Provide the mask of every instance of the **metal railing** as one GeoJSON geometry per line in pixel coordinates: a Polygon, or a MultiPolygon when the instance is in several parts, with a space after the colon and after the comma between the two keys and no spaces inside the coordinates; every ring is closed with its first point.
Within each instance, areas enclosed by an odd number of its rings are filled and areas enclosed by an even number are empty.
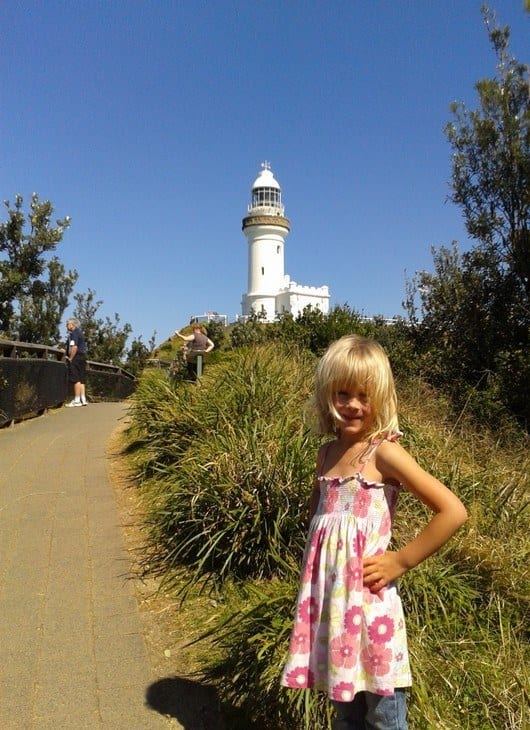
{"type": "MultiPolygon", "coordinates": [[[[56,347],[0,339],[0,427],[18,420],[41,414],[50,408],[58,407],[72,397],[72,387],[68,380],[68,372],[65,351],[56,347]]],[[[135,390],[136,380],[132,374],[120,367],[87,360],[87,394],[90,401],[117,401],[128,397],[135,390]]]]}

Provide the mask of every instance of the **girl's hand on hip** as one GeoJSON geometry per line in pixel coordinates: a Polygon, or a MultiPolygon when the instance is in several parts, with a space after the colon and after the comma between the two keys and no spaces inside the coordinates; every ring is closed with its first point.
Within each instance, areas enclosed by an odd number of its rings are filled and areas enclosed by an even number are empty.
{"type": "Polygon", "coordinates": [[[363,558],[363,582],[365,586],[369,588],[372,593],[376,593],[406,572],[406,567],[401,563],[398,553],[388,551],[382,554],[363,558]]]}

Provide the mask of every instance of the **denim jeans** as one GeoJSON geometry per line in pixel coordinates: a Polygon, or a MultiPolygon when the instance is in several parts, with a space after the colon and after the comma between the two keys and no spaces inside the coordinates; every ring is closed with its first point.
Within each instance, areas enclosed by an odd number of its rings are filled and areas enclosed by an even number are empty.
{"type": "Polygon", "coordinates": [[[352,701],[347,703],[331,701],[337,715],[332,724],[332,730],[407,730],[406,709],[406,697],[404,689],[396,689],[394,695],[379,695],[368,692],[358,692],[352,701]]]}

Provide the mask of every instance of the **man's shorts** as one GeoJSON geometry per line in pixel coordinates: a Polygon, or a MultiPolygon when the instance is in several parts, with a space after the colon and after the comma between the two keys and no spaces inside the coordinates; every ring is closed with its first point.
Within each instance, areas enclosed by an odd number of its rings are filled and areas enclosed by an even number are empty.
{"type": "Polygon", "coordinates": [[[73,383],[79,382],[85,385],[86,379],[86,358],[85,354],[78,353],[72,361],[68,363],[69,369],[69,381],[73,383]]]}

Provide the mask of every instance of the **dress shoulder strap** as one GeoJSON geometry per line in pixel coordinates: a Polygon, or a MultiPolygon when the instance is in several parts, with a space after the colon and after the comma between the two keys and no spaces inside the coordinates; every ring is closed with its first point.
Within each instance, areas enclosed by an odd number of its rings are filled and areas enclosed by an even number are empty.
{"type": "Polygon", "coordinates": [[[403,434],[399,431],[386,433],[388,434],[375,440],[369,445],[366,451],[366,455],[363,457],[362,464],[359,470],[359,473],[362,473],[367,463],[371,460],[375,453],[377,449],[383,441],[395,442],[399,440],[403,434]]]}
{"type": "Polygon", "coordinates": [[[366,449],[366,453],[363,455],[358,473],[361,474],[366,466],[372,458],[376,450],[380,443],[381,443],[382,439],[378,439],[371,443],[366,449]]]}

